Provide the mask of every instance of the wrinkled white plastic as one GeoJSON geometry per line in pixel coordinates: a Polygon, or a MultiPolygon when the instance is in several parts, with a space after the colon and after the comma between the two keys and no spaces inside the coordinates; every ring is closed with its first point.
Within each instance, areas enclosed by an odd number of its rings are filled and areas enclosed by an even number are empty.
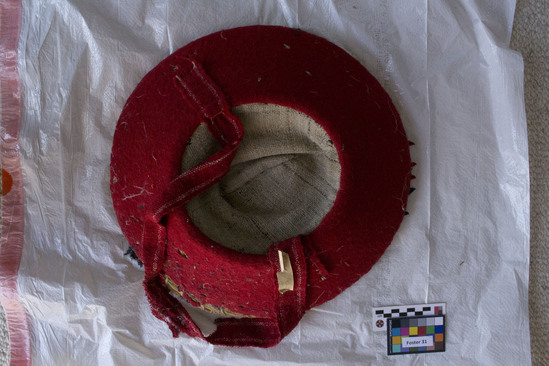
{"type": "Polygon", "coordinates": [[[25,0],[19,53],[23,103],[21,147],[26,203],[25,245],[19,275],[19,292],[29,318],[34,365],[229,365],[297,364],[332,365],[374,364],[379,365],[525,365],[530,363],[527,296],[529,249],[529,183],[526,126],[523,102],[523,68],[521,56],[508,49],[515,2],[511,0],[307,1],[283,0],[276,1],[74,0],[68,1],[25,0]],[[400,113],[409,138],[416,143],[411,149],[416,179],[405,220],[385,255],[366,276],[333,300],[306,313],[298,327],[277,346],[271,349],[218,347],[184,336],[173,340],[167,325],[152,316],[141,284],[143,272],[122,255],[128,245],[116,221],[109,190],[109,165],[113,131],[124,103],[142,77],[162,59],[194,39],[222,29],[254,24],[274,24],[299,28],[326,38],[349,52],[375,75],[392,97],[400,113]],[[371,330],[371,307],[381,305],[415,304],[425,302],[447,302],[446,353],[387,357],[385,334],[371,330]]]}

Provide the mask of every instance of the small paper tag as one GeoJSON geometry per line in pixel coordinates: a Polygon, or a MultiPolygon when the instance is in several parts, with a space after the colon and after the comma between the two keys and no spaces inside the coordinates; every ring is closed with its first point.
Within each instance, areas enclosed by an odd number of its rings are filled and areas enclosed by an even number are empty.
{"type": "Polygon", "coordinates": [[[372,325],[374,331],[386,331],[386,327],[387,319],[392,318],[413,317],[431,315],[446,315],[446,303],[433,303],[431,304],[423,304],[377,307],[373,308],[373,321],[372,325]]]}
{"type": "Polygon", "coordinates": [[[417,347],[427,347],[432,346],[434,345],[432,336],[426,336],[424,337],[411,337],[403,338],[401,339],[402,347],[406,348],[417,347]]]}
{"type": "Polygon", "coordinates": [[[394,319],[390,317],[387,321],[387,343],[388,355],[396,355],[418,353],[445,352],[445,315],[435,315],[433,316],[415,317],[394,319]]]}
{"type": "Polygon", "coordinates": [[[276,273],[277,277],[279,292],[282,294],[287,291],[292,291],[294,288],[294,280],[292,268],[290,258],[288,254],[284,252],[279,250],[278,253],[279,255],[280,271],[276,273]]]}

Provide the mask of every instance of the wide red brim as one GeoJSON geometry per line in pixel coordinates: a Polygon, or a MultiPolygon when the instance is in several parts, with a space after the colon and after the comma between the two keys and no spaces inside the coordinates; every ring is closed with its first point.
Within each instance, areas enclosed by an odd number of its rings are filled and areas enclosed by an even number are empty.
{"type": "MultiPolygon", "coordinates": [[[[191,108],[174,85],[174,71],[181,66],[184,59],[191,59],[198,63],[231,107],[249,103],[271,103],[286,106],[305,113],[324,128],[337,149],[341,168],[340,188],[332,209],[313,232],[301,238],[305,260],[306,284],[304,307],[308,309],[333,298],[369,271],[390,244],[404,216],[411,178],[411,165],[407,138],[398,114],[390,98],[373,76],[357,61],[342,49],[323,39],[300,30],[269,26],[253,26],[222,31],[202,38],[180,49],[163,61],[143,78],[129,99],[120,117],[113,142],[111,169],[111,187],[113,202],[121,228],[138,257],[148,265],[143,246],[145,223],[154,215],[151,197],[155,196],[181,174],[181,161],[187,142],[204,117],[191,108]]],[[[194,304],[209,304],[235,312],[262,318],[278,297],[269,256],[244,254],[225,248],[210,240],[195,227],[184,208],[180,206],[160,221],[162,239],[159,245],[167,245],[161,272],[175,282],[188,301],[194,304]]]]}

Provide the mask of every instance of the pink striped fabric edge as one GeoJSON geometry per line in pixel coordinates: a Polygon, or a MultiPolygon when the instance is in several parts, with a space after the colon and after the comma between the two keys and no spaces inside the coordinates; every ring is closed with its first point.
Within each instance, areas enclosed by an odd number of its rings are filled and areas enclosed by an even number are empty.
{"type": "Polygon", "coordinates": [[[0,135],[1,141],[0,154],[2,169],[10,173],[13,179],[13,185],[11,191],[2,197],[2,226],[0,252],[0,302],[6,314],[10,343],[10,365],[30,365],[31,357],[29,327],[26,312],[20,300],[17,288],[17,279],[24,243],[24,200],[23,181],[19,150],[19,137],[21,121],[21,97],[20,82],[18,70],[18,47],[21,25],[22,4],[20,0],[0,0],[0,79],[1,101],[1,122],[0,135]]]}

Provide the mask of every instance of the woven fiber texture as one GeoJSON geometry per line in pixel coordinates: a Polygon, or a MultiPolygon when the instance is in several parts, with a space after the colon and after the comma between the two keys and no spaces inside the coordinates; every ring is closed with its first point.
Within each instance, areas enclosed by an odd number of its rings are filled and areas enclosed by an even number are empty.
{"type": "MultiPolygon", "coordinates": [[[[189,202],[186,206],[190,217],[203,233],[218,243],[230,248],[248,253],[265,254],[271,244],[302,234],[307,234],[313,231],[332,207],[338,190],[341,169],[335,147],[324,130],[308,116],[292,109],[272,104],[250,104],[233,108],[233,112],[243,122],[244,136],[228,174],[215,186],[189,202]]],[[[188,143],[183,159],[183,171],[187,171],[213,153],[217,144],[207,129],[202,123],[188,143]]]]}
{"type": "Polygon", "coordinates": [[[532,360],[533,365],[549,365],[549,351],[546,345],[546,336],[549,329],[549,314],[547,310],[549,306],[549,217],[547,206],[549,199],[549,42],[549,0],[518,0],[517,5],[511,47],[523,54],[525,68],[525,99],[528,129],[531,188],[531,256],[529,290],[529,301],[532,360]]]}

